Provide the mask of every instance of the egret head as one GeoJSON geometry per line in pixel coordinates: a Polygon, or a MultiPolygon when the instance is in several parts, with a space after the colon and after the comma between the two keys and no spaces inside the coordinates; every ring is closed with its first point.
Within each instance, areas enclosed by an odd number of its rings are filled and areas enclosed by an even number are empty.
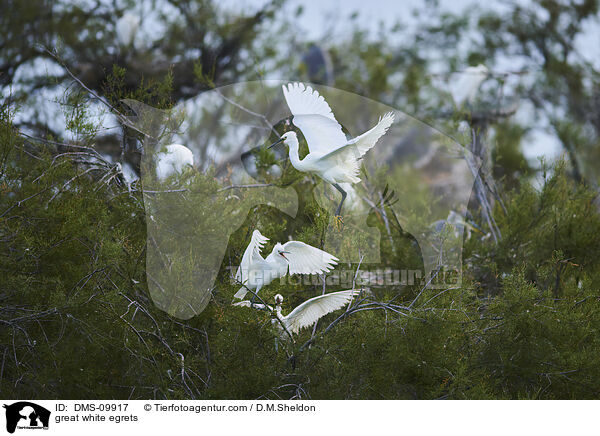
{"type": "Polygon", "coordinates": [[[289,254],[289,252],[285,250],[282,244],[281,243],[277,243],[274,248],[273,251],[277,256],[278,258],[282,258],[288,261],[288,259],[285,254],[289,254]]]}
{"type": "Polygon", "coordinates": [[[466,70],[464,71],[470,70],[471,73],[479,74],[480,75],[487,76],[490,72],[488,68],[484,65],[480,64],[475,67],[470,67],[466,70]]]}
{"type": "Polygon", "coordinates": [[[291,147],[295,145],[297,146],[298,145],[298,141],[296,133],[292,131],[291,131],[284,133],[279,140],[269,146],[268,148],[271,148],[282,142],[289,147],[291,147]]]}
{"type": "Polygon", "coordinates": [[[274,297],[275,302],[277,305],[281,305],[283,302],[283,296],[280,294],[276,294],[274,297]]]}

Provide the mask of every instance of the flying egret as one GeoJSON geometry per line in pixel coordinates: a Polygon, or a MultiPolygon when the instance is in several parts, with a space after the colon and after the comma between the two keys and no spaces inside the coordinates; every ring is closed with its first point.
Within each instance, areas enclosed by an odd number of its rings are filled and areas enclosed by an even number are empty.
{"type": "Polygon", "coordinates": [[[179,144],[171,144],[166,146],[166,152],[159,152],[156,156],[156,168],[157,178],[161,181],[163,181],[173,174],[176,173],[182,173],[185,168],[189,166],[193,167],[194,163],[194,159],[192,151],[188,148],[179,144]]]}
{"type": "Polygon", "coordinates": [[[246,300],[234,304],[235,306],[250,307],[274,312],[277,319],[273,319],[272,323],[291,334],[296,334],[303,328],[309,327],[316,323],[322,317],[345,306],[356,296],[360,293],[360,290],[346,290],[320,295],[312,298],[300,304],[287,315],[281,315],[283,298],[280,294],[274,295],[276,305],[274,309],[268,305],[251,303],[253,302],[246,300]]]}
{"type": "Polygon", "coordinates": [[[461,73],[460,77],[452,87],[451,94],[457,106],[462,106],[465,102],[472,103],[481,85],[488,77],[490,73],[489,69],[484,64],[480,64],[477,66],[472,66],[468,67],[461,73]]]}
{"type": "Polygon", "coordinates": [[[296,133],[292,131],[284,133],[280,139],[268,147],[270,148],[282,142],[289,147],[289,155],[291,163],[298,171],[314,174],[333,185],[342,195],[342,199],[335,213],[336,217],[340,217],[341,209],[347,194],[339,183],[356,183],[360,181],[358,175],[360,170],[358,160],[375,145],[379,138],[384,135],[394,120],[394,114],[390,112],[381,117],[377,125],[361,135],[349,140],[345,136],[340,125],[335,118],[330,107],[322,96],[310,87],[299,83],[292,83],[282,87],[285,99],[293,115],[292,122],[302,133],[307,141],[309,152],[304,159],[300,160],[298,151],[300,147],[296,133]]]}
{"type": "Polygon", "coordinates": [[[263,236],[258,230],[254,230],[251,240],[243,255],[241,263],[235,275],[235,280],[243,285],[233,297],[240,299],[244,298],[250,288],[257,294],[262,287],[269,284],[275,279],[286,276],[289,270],[289,274],[319,274],[327,272],[337,264],[337,258],[331,254],[300,241],[290,241],[284,244],[277,243],[270,254],[264,259],[260,253],[263,246],[269,239],[263,236]]]}

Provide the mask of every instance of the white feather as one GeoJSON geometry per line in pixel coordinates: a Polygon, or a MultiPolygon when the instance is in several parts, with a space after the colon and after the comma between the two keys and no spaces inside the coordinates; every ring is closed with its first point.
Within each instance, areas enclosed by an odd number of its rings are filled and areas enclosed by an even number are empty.
{"type": "Polygon", "coordinates": [[[352,183],[360,182],[360,178],[358,178],[359,170],[359,165],[358,160],[363,157],[365,153],[373,147],[381,136],[385,134],[393,122],[394,118],[393,113],[389,112],[381,118],[376,126],[359,136],[349,141],[342,146],[321,157],[318,162],[325,164],[329,164],[330,169],[329,172],[339,169],[343,169],[347,174],[352,176],[352,183]]]}
{"type": "Polygon", "coordinates": [[[309,86],[297,82],[295,83],[291,83],[286,86],[282,86],[284,97],[291,111],[294,116],[305,115],[319,115],[328,118],[337,123],[337,122],[330,107],[323,97],[309,86]]]}
{"type": "Polygon", "coordinates": [[[359,294],[360,290],[345,290],[322,295],[310,299],[301,304],[294,309],[288,315],[283,317],[284,324],[289,332],[293,334],[297,333],[303,328],[311,326],[324,316],[343,307],[351,301],[353,297],[359,294]]]}
{"type": "Polygon", "coordinates": [[[290,275],[297,274],[320,274],[324,272],[328,272],[333,266],[337,264],[338,259],[334,256],[324,251],[300,241],[291,241],[282,245],[289,264],[289,271],[290,275]]]}

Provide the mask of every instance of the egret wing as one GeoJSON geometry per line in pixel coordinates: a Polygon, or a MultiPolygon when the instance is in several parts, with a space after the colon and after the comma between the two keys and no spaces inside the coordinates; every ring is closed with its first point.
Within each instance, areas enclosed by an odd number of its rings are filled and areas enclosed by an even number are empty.
{"type": "Polygon", "coordinates": [[[338,258],[324,251],[300,241],[291,241],[283,244],[285,256],[288,260],[289,266],[289,274],[318,274],[331,270],[335,264],[336,266],[338,258]]]}
{"type": "Polygon", "coordinates": [[[384,135],[393,123],[394,119],[394,114],[391,112],[387,112],[384,116],[380,118],[376,126],[364,133],[349,141],[347,145],[355,145],[360,158],[361,157],[376,144],[380,137],[384,135]]]}
{"type": "Polygon", "coordinates": [[[292,114],[295,116],[300,115],[320,115],[329,119],[337,123],[337,122],[330,107],[325,100],[317,91],[312,89],[313,88],[297,82],[282,86],[284,96],[292,114]]]}
{"type": "Polygon", "coordinates": [[[331,120],[321,115],[299,115],[293,117],[293,124],[300,129],[307,142],[310,153],[323,154],[328,153],[346,143],[347,139],[340,126],[337,122],[331,120]]]}
{"type": "Polygon", "coordinates": [[[283,318],[286,327],[290,333],[297,333],[303,328],[311,326],[315,323],[322,317],[332,312],[341,308],[352,300],[352,298],[361,292],[358,290],[345,290],[322,295],[310,299],[299,305],[289,314],[283,318]]]}
{"type": "Polygon", "coordinates": [[[321,158],[324,159],[346,153],[350,154],[353,158],[358,159],[362,157],[369,150],[374,146],[381,136],[385,134],[394,121],[394,114],[389,112],[379,119],[378,124],[366,132],[347,142],[342,146],[334,150],[321,158]]]}
{"type": "Polygon", "coordinates": [[[289,108],[293,115],[293,124],[300,129],[306,140],[311,153],[327,153],[346,143],[347,140],[341,126],[336,120],[330,107],[322,96],[315,90],[310,87],[300,83],[292,83],[282,86],[284,96],[289,108]]]}
{"type": "Polygon", "coordinates": [[[244,253],[239,267],[235,276],[235,280],[243,284],[248,280],[248,272],[252,263],[257,261],[262,260],[261,251],[264,245],[269,239],[261,234],[258,230],[254,230],[251,240],[244,253]]]}
{"type": "Polygon", "coordinates": [[[391,111],[379,119],[378,124],[371,129],[359,136],[347,142],[343,145],[321,157],[321,161],[328,161],[331,166],[341,166],[345,168],[346,172],[357,178],[359,173],[359,168],[358,159],[362,158],[366,152],[374,146],[381,136],[385,134],[394,121],[394,114],[391,111]]]}

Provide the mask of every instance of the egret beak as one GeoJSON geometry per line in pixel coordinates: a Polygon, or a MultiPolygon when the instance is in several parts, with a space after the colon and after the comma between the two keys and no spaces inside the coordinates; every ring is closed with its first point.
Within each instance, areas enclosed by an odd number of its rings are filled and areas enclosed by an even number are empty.
{"type": "Polygon", "coordinates": [[[285,251],[280,251],[279,253],[284,259],[288,260],[286,256],[285,255],[285,254],[289,254],[289,252],[285,251]]]}
{"type": "Polygon", "coordinates": [[[281,138],[279,140],[267,147],[269,148],[269,149],[273,147],[278,144],[284,140],[285,139],[281,138]]]}

